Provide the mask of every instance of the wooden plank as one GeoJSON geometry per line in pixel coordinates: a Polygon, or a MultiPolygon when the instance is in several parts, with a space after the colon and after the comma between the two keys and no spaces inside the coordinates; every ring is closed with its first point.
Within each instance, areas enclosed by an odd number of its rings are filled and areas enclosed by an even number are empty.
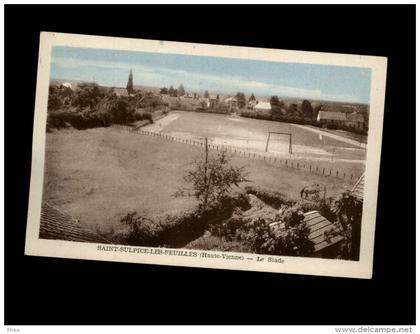
{"type": "Polygon", "coordinates": [[[308,227],[312,228],[312,227],[325,221],[328,221],[326,222],[330,223],[326,218],[322,216],[317,216],[319,217],[314,217],[313,219],[307,220],[305,218],[305,221],[308,227]]]}
{"type": "Polygon", "coordinates": [[[320,243],[315,245],[314,247],[314,251],[317,252],[328,247],[333,245],[339,242],[344,239],[342,236],[337,236],[333,238],[331,238],[331,242],[329,243],[326,241],[324,241],[320,243]]]}
{"type": "MultiPolygon", "coordinates": [[[[329,243],[323,234],[319,236],[310,240],[316,245],[325,242],[329,243]]],[[[331,241],[329,244],[333,242],[337,237],[339,237],[338,239],[344,238],[340,235],[336,235],[338,236],[332,236],[328,239],[331,241]]]]}
{"type": "Polygon", "coordinates": [[[323,229],[327,227],[335,228],[335,226],[330,222],[326,220],[321,224],[319,224],[314,227],[316,228],[312,228],[311,227],[310,232],[311,230],[310,235],[314,235],[317,234],[318,231],[323,229]]]}
{"type": "Polygon", "coordinates": [[[328,231],[332,229],[335,231],[339,231],[338,230],[333,224],[327,224],[329,225],[325,225],[321,228],[311,232],[309,235],[309,239],[313,240],[314,239],[320,236],[324,236],[324,232],[328,231]]]}

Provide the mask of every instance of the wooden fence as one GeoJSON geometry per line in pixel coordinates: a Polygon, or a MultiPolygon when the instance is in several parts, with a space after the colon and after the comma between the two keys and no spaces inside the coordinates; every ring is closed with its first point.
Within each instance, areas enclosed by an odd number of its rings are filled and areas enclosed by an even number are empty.
{"type": "MultiPolygon", "coordinates": [[[[208,148],[218,151],[224,151],[235,154],[235,155],[251,159],[261,160],[274,165],[287,167],[313,173],[320,175],[339,178],[345,180],[356,181],[360,176],[334,169],[318,166],[310,162],[297,161],[294,159],[288,159],[275,157],[269,154],[257,153],[253,151],[243,150],[233,146],[208,144],[208,148]]],[[[201,141],[177,137],[157,132],[143,130],[140,128],[133,128],[129,126],[121,125],[114,125],[111,127],[121,130],[142,135],[157,137],[170,141],[196,146],[205,148],[205,141],[201,141]]]]}

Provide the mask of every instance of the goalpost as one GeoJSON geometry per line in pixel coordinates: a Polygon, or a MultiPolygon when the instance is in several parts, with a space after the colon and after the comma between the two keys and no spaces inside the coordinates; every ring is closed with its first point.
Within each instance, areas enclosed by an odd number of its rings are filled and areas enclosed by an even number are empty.
{"type": "Polygon", "coordinates": [[[267,142],[266,143],[265,152],[269,151],[268,150],[268,149],[270,138],[272,134],[288,136],[289,138],[289,153],[291,156],[292,152],[292,133],[278,132],[268,132],[267,142]]]}

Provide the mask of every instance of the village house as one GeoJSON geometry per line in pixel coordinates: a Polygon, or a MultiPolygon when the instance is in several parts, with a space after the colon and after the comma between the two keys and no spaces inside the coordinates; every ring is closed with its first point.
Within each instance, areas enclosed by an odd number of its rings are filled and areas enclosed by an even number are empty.
{"type": "Polygon", "coordinates": [[[363,129],[366,128],[364,118],[362,114],[356,113],[335,112],[331,111],[322,111],[322,110],[318,112],[317,121],[323,124],[330,125],[332,124],[337,125],[342,125],[359,129],[363,129]]]}
{"type": "Polygon", "coordinates": [[[71,83],[65,82],[61,84],[61,87],[63,87],[73,90],[72,85],[71,83]]]}
{"type": "Polygon", "coordinates": [[[204,108],[211,109],[216,108],[219,102],[219,100],[218,96],[214,96],[212,95],[208,97],[210,98],[203,98],[202,97],[201,102],[204,106],[204,108]]]}
{"type": "Polygon", "coordinates": [[[329,111],[322,111],[322,110],[318,112],[317,121],[323,124],[330,125],[346,125],[347,120],[346,113],[329,111]]]}
{"type": "Polygon", "coordinates": [[[113,92],[119,97],[124,96],[129,96],[128,92],[126,88],[113,88],[113,92]]]}
{"type": "Polygon", "coordinates": [[[219,102],[219,97],[217,96],[211,95],[209,98],[209,108],[215,108],[219,102]]]}
{"type": "Polygon", "coordinates": [[[258,103],[258,101],[256,100],[250,100],[248,103],[248,109],[254,109],[255,107],[258,103]]]}
{"type": "Polygon", "coordinates": [[[260,112],[270,112],[271,110],[271,104],[268,102],[259,102],[255,105],[254,109],[255,111],[260,112]]]}
{"type": "Polygon", "coordinates": [[[237,100],[235,97],[229,97],[224,100],[224,101],[227,105],[229,109],[229,110],[238,109],[238,105],[237,100]]]}
{"type": "Polygon", "coordinates": [[[364,129],[365,127],[365,120],[363,115],[359,113],[348,113],[347,116],[347,126],[349,126],[358,129],[364,129]]]}

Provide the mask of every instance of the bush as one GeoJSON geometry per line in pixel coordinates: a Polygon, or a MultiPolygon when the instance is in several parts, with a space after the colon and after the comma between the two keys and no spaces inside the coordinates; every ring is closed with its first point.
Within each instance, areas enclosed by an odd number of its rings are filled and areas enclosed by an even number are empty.
{"type": "Polygon", "coordinates": [[[101,99],[105,97],[106,89],[100,87],[94,83],[82,83],[75,92],[72,100],[71,105],[78,108],[83,109],[87,107],[94,108],[98,104],[101,99]]]}
{"type": "Polygon", "coordinates": [[[221,237],[213,236],[203,236],[193,241],[186,246],[187,249],[210,250],[214,251],[235,252],[251,252],[248,246],[240,242],[234,241],[229,241],[221,237]]]}
{"type": "Polygon", "coordinates": [[[106,112],[110,115],[112,122],[112,123],[119,124],[123,124],[128,123],[134,121],[135,117],[134,116],[134,111],[126,100],[122,99],[112,99],[108,105],[108,108],[103,111],[106,112]]]}
{"type": "Polygon", "coordinates": [[[124,216],[121,220],[122,223],[128,226],[129,230],[122,240],[131,245],[138,246],[142,246],[148,245],[149,242],[155,238],[158,232],[159,228],[157,228],[153,221],[143,217],[138,216],[136,212],[131,212],[124,216]]]}
{"type": "Polygon", "coordinates": [[[342,130],[362,135],[367,135],[367,131],[364,129],[359,129],[340,124],[327,124],[318,122],[317,120],[311,117],[298,115],[282,115],[278,112],[274,112],[270,114],[257,112],[252,110],[241,110],[240,115],[243,117],[258,119],[290,123],[295,124],[306,125],[310,125],[321,128],[325,127],[332,130],[342,130]]]}
{"type": "Polygon", "coordinates": [[[285,228],[278,228],[272,227],[263,220],[265,219],[257,219],[250,223],[250,228],[246,235],[246,239],[252,251],[259,254],[287,255],[288,256],[308,256],[312,254],[314,250],[314,244],[309,239],[310,230],[304,221],[304,214],[290,207],[284,214],[285,228]]]}
{"type": "Polygon", "coordinates": [[[254,195],[267,204],[275,208],[276,209],[278,209],[284,205],[292,205],[295,203],[285,195],[279,192],[263,190],[262,188],[255,186],[245,186],[245,193],[254,195]]]}
{"type": "Polygon", "coordinates": [[[147,120],[152,123],[153,121],[153,116],[151,112],[142,110],[136,110],[134,114],[134,116],[135,120],[139,121],[140,120],[147,120]]]}

